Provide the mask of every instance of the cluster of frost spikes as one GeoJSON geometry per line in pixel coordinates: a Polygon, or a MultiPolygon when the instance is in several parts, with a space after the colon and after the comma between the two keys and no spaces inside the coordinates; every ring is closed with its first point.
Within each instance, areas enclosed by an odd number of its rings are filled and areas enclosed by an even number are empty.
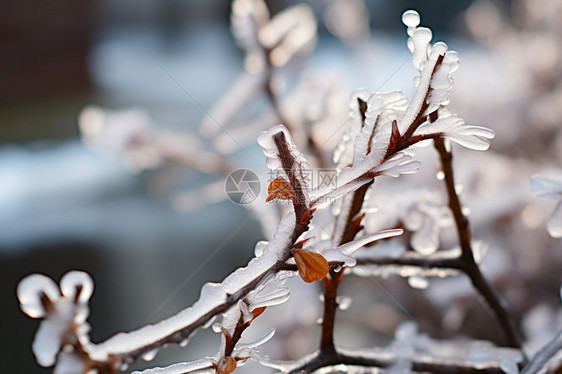
{"type": "MultiPolygon", "coordinates": [[[[507,374],[518,374],[518,365],[524,360],[521,353],[518,349],[497,347],[490,343],[485,341],[438,340],[418,331],[417,324],[413,321],[405,321],[396,328],[394,338],[387,347],[366,349],[348,349],[338,348],[340,355],[350,361],[356,360],[363,363],[372,362],[386,368],[386,372],[393,373],[408,373],[426,370],[419,368],[433,365],[436,370],[440,368],[448,368],[443,372],[462,372],[467,369],[474,370],[474,372],[498,369],[507,374]]],[[[318,354],[314,353],[293,362],[284,362],[262,359],[263,364],[285,373],[294,373],[306,363],[315,360],[318,354]]],[[[364,367],[356,373],[379,373],[380,369],[372,369],[368,367],[364,367]]],[[[345,372],[354,372],[349,369],[345,372]]]]}
{"type": "Polygon", "coordinates": [[[432,122],[428,120],[414,129],[413,136],[431,136],[436,135],[445,136],[465,147],[477,150],[486,150],[489,146],[489,140],[494,137],[494,132],[488,128],[466,124],[464,120],[452,114],[445,107],[449,102],[449,93],[453,84],[451,74],[458,68],[459,60],[457,51],[450,51],[445,43],[441,42],[431,45],[432,33],[430,29],[418,26],[420,22],[420,15],[411,9],[403,14],[403,22],[408,27],[407,32],[410,37],[407,43],[412,55],[413,63],[420,73],[414,80],[417,87],[416,92],[405,112],[398,122],[398,128],[401,134],[410,130],[412,124],[418,115],[426,116],[438,110],[438,119],[432,122]]]}
{"type": "MultiPolygon", "coordinates": [[[[127,368],[136,359],[152,360],[161,348],[170,343],[186,346],[196,330],[210,327],[222,337],[217,354],[201,360],[145,370],[143,374],[164,374],[197,372],[228,374],[250,359],[261,359],[257,348],[275,334],[273,328],[256,342],[243,343],[243,333],[267,308],[284,302],[289,298],[289,290],[283,286],[286,279],[298,275],[307,283],[325,278],[329,270],[355,266],[358,258],[357,250],[375,241],[400,235],[401,229],[377,231],[367,225],[361,227],[364,211],[355,216],[348,213],[353,193],[383,175],[396,177],[418,171],[421,163],[414,161],[411,146],[422,140],[446,138],[471,149],[486,150],[494,134],[490,129],[469,125],[446,108],[453,82],[451,76],[458,66],[458,55],[443,43],[430,44],[432,35],[430,29],[419,27],[420,17],[415,11],[408,11],[402,16],[409,35],[408,45],[419,73],[415,80],[416,92],[410,102],[401,92],[373,93],[363,90],[352,95],[350,128],[337,150],[336,161],[338,167],[337,184],[310,186],[302,172],[308,160],[297,148],[289,131],[284,125],[277,125],[262,133],[257,139],[266,157],[267,166],[279,175],[269,184],[267,201],[288,200],[293,209],[283,216],[270,242],[257,243],[254,258],[245,266],[234,271],[220,283],[207,283],[202,287],[200,297],[195,304],[160,322],[126,333],[120,333],[99,344],[90,342],[87,303],[94,289],[90,276],[81,272],[71,272],[64,276],[58,288],[48,277],[32,275],[22,280],[17,288],[22,310],[31,317],[43,319],[32,346],[40,366],[55,366],[55,373],[96,371],[113,373],[127,368]],[[314,240],[315,228],[313,221],[328,210],[323,208],[338,200],[343,214],[330,214],[329,219],[334,231],[330,240],[314,240]],[[351,222],[356,224],[358,237],[342,241],[344,227],[351,222]]],[[[304,5],[270,19],[262,0],[236,0],[233,5],[233,22],[239,33],[236,38],[249,50],[247,64],[257,63],[253,52],[260,52],[261,68],[266,64],[281,66],[313,42],[315,34],[310,19],[310,9],[304,5]]],[[[390,372],[416,370],[416,364],[451,359],[442,355],[446,347],[418,333],[411,323],[397,329],[396,338],[389,348],[354,351],[337,348],[338,357],[386,363],[390,372]]],[[[413,246],[419,253],[400,258],[408,260],[448,260],[458,256],[459,251],[438,251],[439,225],[445,215],[442,209],[420,203],[418,207],[423,216],[416,221],[401,220],[414,232],[413,246]]],[[[465,357],[454,356],[460,368],[477,370],[498,367],[507,372],[515,372],[522,359],[518,351],[504,351],[486,344],[475,343],[467,347],[465,357]]],[[[532,181],[538,197],[560,199],[562,189],[560,180],[538,177],[532,181]]],[[[556,235],[560,234],[560,202],[552,215],[548,230],[556,235]]],[[[318,352],[299,361],[277,365],[282,370],[302,367],[304,362],[318,358],[318,352]]],[[[85,123],[94,123],[100,113],[89,111],[85,123]]],[[[420,276],[421,265],[409,265],[420,276]]],[[[98,125],[89,128],[94,140],[98,125]]],[[[132,128],[127,134],[135,134],[138,129],[132,128]]],[[[153,144],[147,141],[139,145],[146,146],[153,144]]]]}
{"type": "Polygon", "coordinates": [[[77,355],[73,355],[77,345],[87,343],[87,335],[90,329],[86,321],[89,314],[88,302],[93,292],[93,281],[88,274],[78,271],[71,271],[64,275],[60,282],[60,288],[49,278],[40,274],[34,274],[27,277],[20,282],[17,289],[17,294],[23,311],[32,318],[39,318],[43,319],[33,341],[32,350],[39,364],[46,367],[56,365],[53,373],[83,372],[86,367],[77,355]]]}
{"type": "MultiPolygon", "coordinates": [[[[312,211],[296,219],[296,209],[283,217],[272,240],[244,267],[236,270],[219,283],[208,283],[203,286],[199,300],[192,306],[154,325],[149,325],[128,333],[120,333],[99,344],[90,343],[88,334],[89,329],[85,323],[88,313],[87,302],[93,291],[93,285],[89,276],[81,272],[71,272],[61,280],[62,298],[53,282],[49,278],[33,274],[20,282],[18,293],[23,311],[34,318],[45,318],[35,339],[34,348],[39,363],[44,366],[82,363],[83,367],[100,365],[112,367],[111,371],[124,370],[139,356],[148,361],[152,360],[163,345],[171,342],[185,345],[196,329],[208,327],[217,314],[223,314],[223,322],[215,328],[223,334],[223,343],[218,355],[205,361],[218,373],[227,374],[234,370],[238,361],[244,361],[252,357],[252,349],[272,336],[272,331],[258,342],[239,346],[234,339],[239,328],[245,329],[266,306],[284,302],[289,294],[279,289],[281,282],[288,277],[294,276],[295,271],[281,271],[280,263],[296,263],[300,275],[306,281],[311,281],[302,275],[315,269],[310,268],[311,251],[303,252],[302,256],[291,259],[297,224],[302,226],[304,217],[312,218],[312,211]],[[72,332],[74,337],[71,342],[63,341],[68,332],[72,332]],[[47,340],[56,344],[46,345],[47,340]]],[[[290,159],[291,166],[283,169],[290,179],[300,181],[302,190],[297,193],[308,196],[309,192],[300,170],[301,164],[307,161],[295,147],[287,130],[282,126],[276,126],[259,137],[270,167],[277,169],[290,159]]],[[[402,230],[388,230],[377,234],[368,235],[336,248],[324,250],[324,260],[353,265],[352,253],[360,247],[377,240],[402,234],[402,230]]],[[[187,369],[200,370],[203,361],[154,370],[153,373],[171,373],[187,369]]],[[[348,170],[358,178],[380,166],[373,162],[368,168],[363,163],[356,172],[356,165],[348,170]]],[[[304,204],[307,210],[312,206],[306,197],[304,201],[293,199],[293,205],[304,204]]],[[[346,193],[348,189],[335,188],[327,194],[338,191],[335,195],[346,193]]],[[[296,189],[294,184],[285,188],[296,189]]]]}

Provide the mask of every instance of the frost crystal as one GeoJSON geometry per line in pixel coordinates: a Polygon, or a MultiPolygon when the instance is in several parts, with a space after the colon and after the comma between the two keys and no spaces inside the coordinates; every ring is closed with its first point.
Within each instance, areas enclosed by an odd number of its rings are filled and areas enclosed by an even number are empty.
{"type": "Polygon", "coordinates": [[[33,274],[23,279],[18,285],[17,294],[21,305],[21,309],[32,318],[40,318],[45,316],[46,312],[41,301],[42,294],[46,296],[51,302],[56,302],[60,296],[60,292],[57,286],[49,277],[39,274],[33,274]]]}
{"type": "MultiPolygon", "coordinates": [[[[67,332],[71,332],[78,338],[89,331],[89,327],[85,324],[89,311],[87,303],[93,291],[93,281],[86,273],[73,271],[64,275],[61,281],[62,296],[52,279],[38,274],[31,275],[25,278],[19,283],[17,291],[22,310],[31,317],[36,318],[44,317],[36,334],[32,347],[34,353],[39,364],[46,367],[54,365],[58,354],[63,344],[67,332]]],[[[74,361],[67,357],[59,363],[58,372],[65,372],[65,367],[72,366],[74,361]]]]}
{"type": "Polygon", "coordinates": [[[386,230],[375,234],[367,235],[335,248],[324,250],[322,253],[327,260],[336,262],[340,261],[344,262],[346,266],[353,266],[356,264],[356,260],[352,257],[353,253],[362,247],[378,240],[398,236],[402,234],[404,230],[398,229],[394,229],[392,230],[386,230]]]}
{"type": "Polygon", "coordinates": [[[266,161],[267,165],[270,169],[275,170],[282,167],[278,149],[273,138],[276,134],[282,133],[288,145],[289,150],[297,162],[307,162],[306,158],[297,148],[287,128],[281,124],[279,124],[263,132],[259,135],[257,140],[263,151],[266,157],[266,161]]]}
{"type": "Polygon", "coordinates": [[[426,122],[419,127],[414,133],[414,135],[421,135],[442,134],[446,135],[449,139],[465,147],[476,150],[488,150],[490,139],[493,139],[495,135],[492,130],[484,127],[469,125],[466,124],[463,119],[455,115],[442,118],[438,118],[435,122],[426,122]]]}
{"type": "Polygon", "coordinates": [[[198,361],[179,363],[175,364],[167,367],[147,369],[142,371],[136,371],[131,374],[183,374],[190,373],[196,371],[201,374],[208,374],[215,373],[214,369],[212,369],[211,362],[209,359],[203,359],[198,361]]]}

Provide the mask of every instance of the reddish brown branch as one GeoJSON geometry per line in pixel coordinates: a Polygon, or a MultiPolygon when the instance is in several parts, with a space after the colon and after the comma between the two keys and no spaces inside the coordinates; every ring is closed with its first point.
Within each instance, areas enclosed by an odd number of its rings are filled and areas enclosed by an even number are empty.
{"type": "Polygon", "coordinates": [[[357,258],[357,265],[366,265],[387,266],[391,265],[402,266],[412,266],[427,269],[432,269],[436,268],[445,269],[450,269],[463,270],[463,262],[461,258],[429,258],[426,256],[419,256],[414,254],[412,255],[407,255],[397,258],[390,257],[372,258],[357,258]]]}
{"type": "Polygon", "coordinates": [[[297,196],[294,206],[296,218],[295,228],[290,235],[287,247],[283,249],[284,257],[272,266],[243,287],[234,294],[228,295],[225,302],[217,306],[207,313],[203,315],[191,324],[171,333],[159,340],[134,350],[117,354],[109,354],[108,359],[102,362],[91,359],[82,347],[78,347],[80,351],[84,352],[85,360],[90,367],[98,370],[100,374],[115,374],[124,362],[131,363],[146,353],[170,343],[178,344],[187,339],[198,329],[204,326],[216,316],[225,312],[242,300],[260,284],[274,274],[285,269],[285,263],[291,256],[290,251],[300,236],[308,230],[312,212],[307,209],[305,202],[303,187],[292,171],[297,162],[290,151],[285,135],[282,131],[273,137],[278,150],[278,155],[282,163],[283,168],[290,173],[290,183],[297,196]]]}
{"type": "MultiPolygon", "coordinates": [[[[402,138],[404,139],[408,139],[412,137],[415,131],[421,124],[425,122],[426,118],[424,114],[426,110],[427,110],[429,106],[428,99],[430,94],[432,90],[430,86],[426,93],[421,107],[417,114],[416,118],[409,126],[402,138]]],[[[436,72],[441,65],[444,59],[444,55],[439,55],[436,62],[431,74],[432,75],[431,80],[433,77],[436,72]]]]}
{"type": "MultiPolygon", "coordinates": [[[[337,365],[341,365],[367,367],[387,368],[395,364],[395,358],[389,358],[382,353],[379,358],[374,354],[369,357],[362,356],[360,353],[355,355],[339,353],[337,352],[330,354],[322,352],[318,352],[315,354],[311,355],[307,361],[297,368],[290,371],[289,374],[311,373],[319,369],[337,365]]],[[[477,369],[471,366],[469,361],[465,360],[443,359],[434,359],[433,357],[421,356],[412,359],[411,364],[411,370],[414,372],[428,372],[442,374],[501,374],[503,373],[498,364],[481,367],[477,369]]]]}
{"type": "Polygon", "coordinates": [[[469,277],[473,285],[486,301],[497,320],[506,338],[508,346],[521,349],[521,341],[517,331],[511,320],[505,305],[482,274],[474,258],[473,251],[471,244],[471,234],[469,221],[462,211],[462,205],[455,189],[454,177],[452,163],[452,152],[448,150],[442,138],[439,138],[434,141],[435,148],[439,154],[446,188],[449,201],[449,207],[452,211],[456,227],[459,244],[461,249],[462,269],[469,277]]]}

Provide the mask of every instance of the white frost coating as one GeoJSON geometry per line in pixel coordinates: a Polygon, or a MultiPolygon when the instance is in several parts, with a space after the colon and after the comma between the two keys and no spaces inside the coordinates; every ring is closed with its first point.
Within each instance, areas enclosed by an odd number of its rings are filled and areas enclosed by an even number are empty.
{"type": "Polygon", "coordinates": [[[386,134],[386,129],[390,130],[389,125],[393,120],[397,120],[400,113],[400,116],[407,107],[408,102],[405,96],[399,91],[392,91],[387,93],[383,93],[377,92],[370,96],[367,102],[367,110],[365,114],[365,123],[359,134],[355,136],[353,164],[363,159],[368,153],[369,146],[371,146],[371,152],[376,151],[385,152],[390,133],[386,134]],[[383,132],[385,133],[384,140],[384,145],[378,149],[375,144],[377,139],[383,132]]]}
{"type": "Polygon", "coordinates": [[[74,319],[76,306],[69,299],[63,298],[56,303],[54,311],[48,314],[44,320],[40,325],[32,344],[32,349],[37,361],[39,365],[46,367],[54,365],[56,361],[56,357],[61,347],[61,340],[64,333],[69,330],[69,326],[73,323],[74,319]]]}
{"type": "MultiPolygon", "coordinates": [[[[233,353],[233,355],[237,356],[241,352],[253,349],[265,343],[271,339],[274,335],[275,333],[275,329],[270,329],[263,337],[253,342],[249,343],[241,344],[237,345],[233,353]]],[[[245,355],[241,355],[239,356],[243,356],[245,355]]]]}
{"type": "Polygon", "coordinates": [[[291,212],[286,215],[282,219],[273,238],[265,249],[263,254],[259,257],[252,259],[246,267],[240,268],[229,275],[221,284],[224,291],[230,294],[234,294],[247,284],[266,271],[279,260],[284,260],[287,254],[282,251],[291,246],[290,239],[291,235],[294,230],[296,221],[294,212],[291,212]]]}
{"type": "Polygon", "coordinates": [[[393,229],[389,230],[385,230],[374,234],[364,236],[342,245],[341,246],[323,251],[322,254],[328,261],[344,261],[347,266],[353,266],[356,264],[356,260],[352,256],[355,251],[364,246],[375,241],[391,237],[399,236],[403,233],[403,229],[393,229]]]}
{"type": "Polygon", "coordinates": [[[421,72],[424,68],[424,64],[428,57],[427,53],[429,44],[432,38],[432,32],[430,29],[423,27],[418,27],[414,32],[412,36],[408,39],[407,44],[408,47],[412,53],[412,61],[415,67],[421,72]]]}
{"type": "Polygon", "coordinates": [[[407,150],[396,153],[393,157],[382,163],[379,154],[375,152],[370,153],[362,160],[358,162],[351,167],[344,169],[337,177],[337,189],[330,185],[322,185],[309,191],[310,200],[313,207],[317,204],[321,204],[329,198],[335,198],[358,188],[372,179],[364,176],[366,173],[371,172],[375,174],[396,177],[402,174],[409,174],[417,172],[420,166],[419,161],[412,161],[412,151],[407,150]]]}
{"type": "Polygon", "coordinates": [[[78,356],[71,353],[61,352],[58,357],[56,366],[53,371],[53,374],[71,374],[84,373],[86,368],[83,363],[78,356]]]}
{"type": "MultiPolygon", "coordinates": [[[[31,275],[22,280],[18,286],[18,297],[21,303],[21,309],[33,318],[44,317],[35,336],[32,346],[32,350],[39,364],[46,367],[54,365],[62,344],[63,337],[70,331],[81,340],[89,330],[89,325],[85,324],[89,311],[87,304],[93,289],[93,283],[86,273],[73,271],[65,274],[61,282],[61,287],[64,291],[62,296],[56,284],[48,277],[38,274],[31,275]],[[50,302],[50,306],[46,311],[41,302],[41,294],[45,294],[50,302]],[[76,285],[82,286],[83,292],[76,301],[76,285]]],[[[61,373],[70,372],[74,366],[72,359],[65,353],[54,372],[61,373]]]]}
{"type": "Polygon", "coordinates": [[[354,152],[352,144],[354,144],[356,136],[361,133],[361,130],[363,125],[358,100],[368,103],[371,97],[371,95],[369,91],[365,89],[359,89],[351,93],[349,119],[349,124],[347,130],[343,135],[334,152],[333,162],[341,169],[342,169],[353,163],[354,152]]]}
{"type": "Polygon", "coordinates": [[[424,69],[420,72],[419,83],[415,94],[411,101],[411,102],[403,116],[402,116],[398,122],[398,127],[401,134],[404,134],[409,126],[414,121],[420,110],[424,102],[427,91],[428,91],[431,80],[433,68],[435,67],[439,54],[432,54],[424,65],[424,69]]]}
{"type": "Polygon", "coordinates": [[[251,321],[254,317],[254,314],[251,312],[249,307],[245,302],[241,301],[240,301],[238,305],[241,313],[241,315],[243,318],[243,323],[247,323],[251,321]]]}
{"type": "Polygon", "coordinates": [[[451,75],[459,66],[459,54],[455,51],[447,51],[447,44],[440,42],[433,46],[431,53],[436,53],[444,56],[442,63],[437,69],[431,80],[430,85],[431,90],[427,99],[429,105],[426,111],[426,114],[431,113],[443,106],[448,104],[450,100],[450,92],[453,86],[454,81],[451,75]]]}
{"type": "MultiPolygon", "coordinates": [[[[387,135],[390,135],[391,124],[393,120],[398,120],[406,110],[408,106],[408,100],[402,92],[398,90],[383,93],[377,93],[377,96],[383,97],[383,104],[382,109],[378,118],[379,126],[378,124],[375,130],[375,136],[383,134],[384,129],[388,131],[387,135]]],[[[369,107],[366,114],[367,118],[366,123],[372,120],[372,115],[369,107]]],[[[385,136],[386,143],[388,141],[389,136],[385,136]]]]}
{"type": "Polygon", "coordinates": [[[415,27],[419,25],[420,23],[420,16],[417,11],[413,10],[408,10],[403,13],[402,18],[402,22],[408,27],[415,27]]]}
{"type": "Polygon", "coordinates": [[[93,292],[94,286],[93,281],[89,274],[81,271],[70,271],[63,276],[60,282],[60,288],[64,296],[73,300],[76,296],[77,287],[81,288],[78,300],[79,303],[84,303],[88,302],[93,292]]]}
{"type": "Polygon", "coordinates": [[[263,151],[266,157],[266,165],[272,170],[276,170],[282,168],[282,164],[278,154],[278,149],[273,138],[277,134],[282,132],[285,136],[289,150],[297,163],[308,163],[306,158],[297,148],[287,128],[281,124],[269,128],[271,129],[263,132],[258,136],[257,140],[263,151]]]}
{"type": "Polygon", "coordinates": [[[433,123],[427,122],[423,123],[414,133],[414,135],[419,135],[444,134],[451,140],[467,148],[475,150],[487,150],[490,144],[490,140],[494,138],[495,134],[493,130],[484,127],[469,125],[464,122],[464,120],[456,115],[452,115],[444,118],[439,118],[433,123]]]}
{"type": "Polygon", "coordinates": [[[266,285],[263,289],[256,293],[252,293],[246,298],[250,303],[252,309],[269,306],[277,305],[283,303],[289,299],[290,295],[290,289],[286,287],[280,287],[280,283],[274,283],[266,285]]]}
{"type": "Polygon", "coordinates": [[[421,165],[420,161],[413,161],[412,153],[414,152],[407,150],[396,153],[393,157],[376,167],[372,169],[372,172],[377,174],[389,176],[393,177],[397,177],[402,174],[411,174],[416,173],[421,165]]]}
{"type": "Polygon", "coordinates": [[[204,359],[195,361],[179,363],[166,367],[161,367],[143,370],[144,371],[136,371],[131,374],[184,374],[196,371],[198,371],[198,374],[206,374],[215,373],[215,371],[212,367],[212,363],[210,359],[204,359]]]}
{"type": "Polygon", "coordinates": [[[534,195],[539,199],[558,200],[557,204],[553,211],[548,218],[546,227],[549,234],[555,238],[562,238],[562,175],[548,176],[536,175],[531,178],[531,187],[534,195]]]}
{"type": "Polygon", "coordinates": [[[17,295],[20,302],[22,311],[33,318],[40,318],[45,316],[45,311],[40,299],[41,291],[53,302],[56,302],[60,297],[60,293],[59,289],[52,279],[42,274],[31,274],[19,282],[17,289],[17,295]]]}
{"type": "Polygon", "coordinates": [[[369,177],[360,177],[355,180],[349,182],[330,191],[330,188],[319,188],[323,186],[320,186],[317,190],[313,190],[315,194],[311,196],[311,208],[321,208],[333,202],[333,200],[343,195],[345,195],[356,190],[373,179],[369,177]],[[320,194],[326,192],[325,196],[320,194]],[[316,194],[319,194],[317,197],[316,194]]]}
{"type": "Polygon", "coordinates": [[[216,283],[206,283],[202,288],[200,298],[190,307],[181,311],[175,315],[160,322],[154,325],[148,325],[138,330],[126,333],[120,333],[97,345],[90,345],[86,347],[91,356],[94,360],[105,361],[109,354],[121,354],[142,348],[156,341],[161,340],[179,330],[193,323],[199,318],[225,302],[227,295],[221,285],[216,283]]]}

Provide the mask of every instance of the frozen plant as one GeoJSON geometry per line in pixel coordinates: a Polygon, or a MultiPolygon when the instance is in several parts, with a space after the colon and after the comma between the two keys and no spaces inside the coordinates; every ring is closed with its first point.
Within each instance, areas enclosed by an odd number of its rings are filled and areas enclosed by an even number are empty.
{"type": "MultiPolygon", "coordinates": [[[[305,122],[299,127],[268,123],[257,138],[265,156],[266,165],[277,176],[268,184],[266,201],[279,206],[282,215],[269,241],[256,243],[255,255],[246,266],[235,270],[219,283],[207,283],[202,287],[199,298],[193,305],[162,321],[128,332],[121,332],[100,343],[90,341],[88,301],[93,291],[93,282],[86,273],[72,271],[63,276],[58,287],[49,277],[38,274],[29,275],[20,282],[17,292],[23,312],[42,321],[31,348],[41,366],[54,367],[54,373],[104,374],[125,371],[139,358],[150,361],[169,344],[188,345],[196,331],[210,327],[222,337],[218,350],[199,360],[143,370],[143,374],[202,373],[229,374],[249,361],[286,373],[334,372],[376,372],[493,373],[536,373],[551,365],[562,348],[558,336],[529,362],[522,348],[522,340],[505,304],[481,271],[480,258],[467,215],[462,206],[453,172],[451,141],[472,150],[486,151],[495,132],[487,128],[468,124],[448,108],[453,81],[451,75],[458,67],[459,55],[442,42],[431,44],[432,30],[421,26],[419,13],[409,10],[402,17],[409,36],[407,44],[419,75],[414,78],[416,89],[411,100],[399,91],[383,92],[357,91],[352,95],[347,132],[333,154],[338,183],[310,184],[304,172],[315,164],[307,154],[319,150],[305,122]],[[336,344],[336,312],[350,304],[338,294],[339,287],[350,274],[377,277],[389,271],[408,278],[412,288],[423,288],[427,283],[426,277],[464,274],[489,308],[502,333],[494,343],[460,336],[445,340],[432,338],[412,320],[399,325],[391,342],[385,347],[347,348],[336,344]],[[261,339],[248,342],[244,333],[277,306],[288,301],[291,294],[288,279],[297,277],[305,283],[321,281],[323,288],[323,312],[320,327],[320,341],[315,351],[290,361],[267,356],[260,351],[268,340],[276,339],[274,325],[263,331],[261,339]],[[383,176],[397,178],[417,172],[423,165],[415,159],[414,145],[433,143],[439,162],[448,201],[447,205],[429,189],[412,194],[403,189],[390,195],[387,204],[396,212],[374,211],[368,202],[383,176]],[[440,230],[453,223],[458,247],[446,251],[441,245],[440,230]],[[383,215],[384,228],[373,224],[375,215],[383,215]]],[[[261,0],[236,0],[233,5],[233,25],[238,41],[247,51],[247,65],[268,96],[281,120],[282,116],[272,85],[276,70],[314,43],[315,25],[308,6],[297,6],[271,18],[261,0]]],[[[178,138],[154,132],[144,116],[145,123],[123,127],[114,150],[135,150],[129,159],[140,167],[148,167],[165,158],[179,157],[177,152],[168,152],[168,145],[179,152],[178,138]],[[147,160],[136,156],[139,149],[147,149],[153,157],[147,160]]],[[[112,127],[105,127],[113,116],[95,109],[84,111],[86,140],[101,144],[112,127]]],[[[560,198],[560,185],[544,179],[534,179],[538,196],[560,198]]],[[[184,151],[185,160],[197,160],[190,151],[184,151]]]]}

